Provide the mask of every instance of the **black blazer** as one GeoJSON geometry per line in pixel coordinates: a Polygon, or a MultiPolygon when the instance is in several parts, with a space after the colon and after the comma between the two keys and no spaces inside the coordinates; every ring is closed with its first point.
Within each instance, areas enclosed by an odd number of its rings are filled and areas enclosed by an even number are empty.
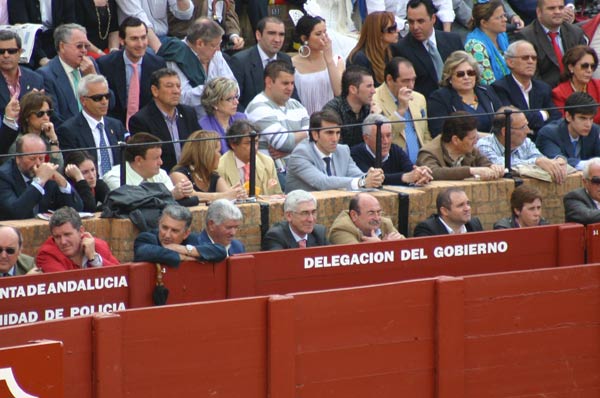
{"type": "MultiPolygon", "coordinates": [[[[163,141],[171,141],[173,140],[161,112],[156,105],[155,101],[151,101],[130,118],[129,125],[129,130],[132,135],[139,132],[145,132],[153,134],[163,141]]],[[[179,118],[177,122],[178,131],[180,140],[186,140],[191,133],[200,129],[194,108],[181,104],[177,106],[179,114],[179,118]]],[[[163,167],[168,173],[177,163],[175,149],[174,145],[181,145],[183,148],[183,143],[178,144],[162,144],[162,155],[163,167]]]]}
{"type": "MultiPolygon", "coordinates": [[[[444,235],[449,233],[441,221],[439,215],[435,214],[429,217],[425,220],[419,223],[415,228],[413,237],[425,236],[444,235]]],[[[470,232],[483,231],[483,229],[480,220],[476,217],[472,217],[470,221],[465,224],[467,231],[470,232]]]]}
{"type": "MultiPolygon", "coordinates": [[[[21,89],[20,91],[19,98],[20,99],[26,94],[34,89],[40,90],[44,89],[44,78],[39,74],[25,67],[19,67],[21,75],[19,80],[21,89]]],[[[0,113],[4,113],[6,106],[10,100],[10,93],[6,81],[0,73],[0,113]]]]}
{"type": "MultiPolygon", "coordinates": [[[[410,33],[405,37],[400,39],[398,43],[391,46],[393,56],[401,56],[411,61],[417,74],[417,78],[415,84],[415,90],[428,98],[431,93],[439,87],[439,83],[433,62],[422,42],[418,41],[410,33]]],[[[453,32],[444,32],[439,30],[435,30],[436,44],[439,52],[444,62],[451,53],[458,50],[464,50],[464,46],[462,40],[458,34],[453,32]]]]}
{"type": "MultiPolygon", "coordinates": [[[[516,34],[516,39],[523,39],[528,41],[533,44],[536,50],[538,58],[536,72],[536,78],[544,81],[552,87],[554,87],[559,83],[560,75],[559,61],[557,58],[550,41],[542,26],[537,19],[516,34]]],[[[562,45],[564,52],[573,47],[580,44],[586,44],[586,38],[583,31],[578,25],[563,23],[560,27],[562,45]]]]}
{"type": "MultiPolygon", "coordinates": [[[[109,112],[109,116],[118,119],[124,124],[126,120],[128,95],[127,90],[125,63],[123,57],[123,50],[119,50],[96,59],[101,73],[105,76],[109,84],[115,95],[115,104],[109,112]]],[[[142,69],[140,79],[140,88],[139,105],[140,109],[152,101],[151,86],[150,82],[152,73],[157,70],[166,67],[166,64],[162,57],[146,53],[142,60],[142,69]]]]}
{"type": "MultiPolygon", "coordinates": [[[[295,240],[291,232],[287,221],[283,221],[273,225],[267,232],[262,241],[262,251],[296,248],[300,248],[298,244],[295,240]]],[[[307,247],[321,246],[330,244],[329,243],[326,238],[326,230],[324,226],[319,224],[315,224],[313,231],[307,235],[307,247]]]]}
{"type": "MultiPolygon", "coordinates": [[[[529,96],[529,107],[519,87],[511,75],[507,75],[491,84],[503,105],[512,105],[522,110],[533,109],[542,109],[555,108],[555,104],[551,101],[551,87],[546,83],[540,80],[534,79],[531,81],[532,87],[529,96]]],[[[539,112],[526,112],[525,114],[531,129],[535,133],[547,123],[562,118],[560,113],[557,109],[548,110],[550,117],[545,122],[539,112]]]]}
{"type": "MultiPolygon", "coordinates": [[[[81,112],[79,114],[65,121],[57,130],[57,135],[62,149],[78,149],[96,147],[92,132],[86,120],[81,112]]],[[[112,146],[117,145],[119,141],[125,141],[125,128],[119,120],[105,116],[104,119],[104,128],[109,141],[107,144],[112,146]]],[[[113,157],[113,166],[120,163],[121,156],[119,148],[111,148],[113,157]]],[[[87,150],[94,159],[96,166],[98,162],[96,150],[87,150]]]]}
{"type": "MultiPolygon", "coordinates": [[[[229,65],[238,83],[240,90],[239,108],[238,111],[243,111],[251,100],[258,94],[264,90],[264,70],[257,46],[256,44],[248,49],[238,52],[231,57],[229,65]]],[[[280,51],[277,55],[277,60],[285,61],[292,65],[291,57],[280,51]]],[[[295,89],[292,98],[298,99],[295,89]]]]}
{"type": "Polygon", "coordinates": [[[34,218],[34,209],[37,204],[39,213],[48,211],[50,209],[55,210],[64,206],[69,206],[78,211],[82,210],[83,206],[80,198],[73,188],[71,194],[65,194],[61,193],[56,182],[52,180],[47,181],[44,186],[45,194],[41,194],[36,187],[26,184],[17,166],[14,158],[0,166],[0,219],[5,220],[34,218]]]}
{"type": "Polygon", "coordinates": [[[86,27],[88,40],[101,50],[105,50],[108,46],[108,39],[107,29],[108,29],[108,33],[118,31],[119,28],[117,12],[117,5],[115,0],[108,0],[107,3],[110,10],[110,19],[108,22],[109,26],[107,28],[107,24],[102,14],[97,11],[93,0],[75,0],[75,17],[78,24],[86,27]],[[105,34],[106,32],[107,36],[104,40],[100,38],[100,34],[105,34]],[[101,27],[99,27],[98,22],[99,17],[101,22],[101,27]]]}

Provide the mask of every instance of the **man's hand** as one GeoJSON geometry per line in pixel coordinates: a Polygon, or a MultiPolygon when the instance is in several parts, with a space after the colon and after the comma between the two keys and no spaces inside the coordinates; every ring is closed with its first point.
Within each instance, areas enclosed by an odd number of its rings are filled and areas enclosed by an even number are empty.
{"type": "Polygon", "coordinates": [[[380,187],[383,183],[385,176],[383,170],[379,168],[370,168],[367,173],[365,179],[365,188],[375,188],[380,187]]]}
{"type": "Polygon", "coordinates": [[[81,247],[82,251],[86,258],[90,261],[94,259],[96,255],[95,246],[95,241],[92,235],[88,232],[84,232],[82,236],[81,247]]]}
{"type": "Polygon", "coordinates": [[[377,230],[371,230],[371,235],[369,236],[363,235],[361,238],[362,242],[378,242],[382,240],[377,236],[376,231],[377,230]]]}
{"type": "Polygon", "coordinates": [[[88,56],[84,56],[79,66],[79,70],[80,70],[82,76],[85,76],[89,74],[96,74],[96,71],[94,65],[91,60],[88,56]]]}
{"type": "Polygon", "coordinates": [[[20,104],[18,98],[18,93],[15,93],[11,98],[6,107],[5,108],[5,112],[4,116],[15,121],[17,120],[19,115],[20,109],[20,104]]]}
{"type": "Polygon", "coordinates": [[[398,104],[398,112],[400,115],[404,115],[409,106],[409,102],[414,99],[413,98],[413,90],[407,87],[400,87],[397,94],[398,104]]]}
{"type": "Polygon", "coordinates": [[[515,32],[517,32],[524,27],[524,23],[522,19],[521,19],[519,15],[515,14],[516,15],[513,15],[510,21],[510,22],[516,26],[516,28],[515,32]]]}
{"type": "MultiPolygon", "coordinates": [[[[491,167],[470,167],[470,174],[475,177],[485,181],[498,179],[500,177],[496,169],[491,167]]],[[[498,166],[494,165],[492,166],[498,166]]]]}
{"type": "Polygon", "coordinates": [[[418,166],[414,165],[412,171],[408,173],[404,173],[402,177],[402,181],[407,184],[424,185],[428,184],[432,179],[433,181],[432,173],[431,169],[427,166],[418,166]]]}
{"type": "Polygon", "coordinates": [[[51,163],[41,163],[40,165],[34,168],[34,172],[35,176],[39,178],[42,186],[49,180],[53,178],[53,177],[59,166],[51,163]]]}
{"type": "Polygon", "coordinates": [[[390,241],[397,240],[406,239],[404,235],[403,235],[398,232],[394,231],[384,236],[382,240],[385,241],[390,241]]]}
{"type": "Polygon", "coordinates": [[[271,146],[268,147],[269,154],[271,157],[271,158],[275,160],[276,159],[282,158],[288,155],[289,155],[289,153],[280,151],[271,146]]]}
{"type": "Polygon", "coordinates": [[[574,7],[570,6],[565,6],[563,9],[563,22],[567,23],[568,24],[572,24],[575,20],[575,16],[574,7]]]}
{"type": "Polygon", "coordinates": [[[174,188],[172,192],[173,197],[177,200],[181,199],[185,197],[188,197],[192,195],[194,191],[193,189],[193,185],[189,179],[185,178],[176,183],[174,188]]]}
{"type": "Polygon", "coordinates": [[[243,38],[237,35],[234,36],[229,39],[233,46],[232,47],[233,50],[240,50],[244,48],[245,42],[243,38]]]}
{"type": "Polygon", "coordinates": [[[541,157],[536,160],[536,165],[538,166],[550,174],[552,178],[552,180],[558,184],[562,184],[566,179],[567,175],[567,171],[566,162],[563,158],[557,158],[552,160],[545,157],[541,157]]]}

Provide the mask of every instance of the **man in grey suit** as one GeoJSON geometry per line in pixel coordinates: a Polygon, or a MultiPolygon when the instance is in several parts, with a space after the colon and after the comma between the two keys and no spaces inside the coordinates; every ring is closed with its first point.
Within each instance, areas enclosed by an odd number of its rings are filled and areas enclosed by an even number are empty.
{"type": "Polygon", "coordinates": [[[564,0],[538,0],[536,11],[537,19],[523,29],[517,34],[517,38],[525,39],[534,45],[538,56],[536,77],[548,83],[551,87],[555,87],[559,82],[560,73],[562,69],[561,62],[562,56],[571,48],[580,44],[586,44],[586,38],[581,28],[576,25],[564,22],[564,11],[565,5],[564,0]],[[561,57],[557,57],[552,41],[555,40],[561,52],[561,57]],[[556,35],[555,39],[551,37],[556,35]]]}
{"type": "Polygon", "coordinates": [[[583,170],[583,188],[579,188],[568,193],[563,198],[565,213],[565,222],[575,222],[585,224],[600,223],[600,158],[596,157],[589,160],[583,170]]]}
{"type": "Polygon", "coordinates": [[[326,230],[324,226],[316,223],[317,217],[317,202],[313,195],[303,190],[294,190],[287,195],[284,204],[284,214],[286,220],[275,224],[268,230],[262,241],[262,250],[279,250],[293,248],[301,248],[327,245],[326,230]]]}
{"type": "Polygon", "coordinates": [[[286,193],[298,189],[303,189],[309,191],[318,191],[334,189],[348,189],[355,190],[363,188],[374,188],[382,185],[384,178],[384,172],[379,168],[370,168],[366,174],[361,171],[352,159],[347,145],[339,144],[341,119],[335,111],[326,109],[322,111],[313,113],[310,119],[310,133],[309,140],[305,140],[299,143],[292,153],[288,161],[288,170],[286,180],[286,193]]]}

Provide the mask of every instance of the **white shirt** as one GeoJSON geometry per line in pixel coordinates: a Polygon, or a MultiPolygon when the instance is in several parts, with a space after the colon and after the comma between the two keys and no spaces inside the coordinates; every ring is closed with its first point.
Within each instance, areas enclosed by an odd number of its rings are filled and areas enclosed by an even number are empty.
{"type": "MultiPolygon", "coordinates": [[[[82,109],[82,114],[87,122],[92,132],[93,137],[95,145],[98,148],[100,147],[100,132],[97,127],[98,123],[102,123],[104,132],[104,138],[106,145],[110,145],[106,129],[106,125],[104,121],[103,116],[99,122],[84,111],[82,109]]],[[[98,149],[97,148],[98,169],[102,171],[101,163],[101,159],[100,150],[98,149]]],[[[110,163],[109,167],[113,166],[114,162],[112,150],[109,149],[108,153],[110,159],[110,163]]]]}
{"type": "MultiPolygon", "coordinates": [[[[140,185],[144,180],[150,182],[163,183],[169,191],[173,191],[174,185],[164,169],[160,169],[158,174],[150,178],[145,179],[140,175],[130,166],[129,162],[126,162],[126,181],[127,185],[140,185]]],[[[120,179],[120,165],[115,165],[112,169],[103,176],[103,180],[108,186],[111,191],[121,186],[120,179]]]]}

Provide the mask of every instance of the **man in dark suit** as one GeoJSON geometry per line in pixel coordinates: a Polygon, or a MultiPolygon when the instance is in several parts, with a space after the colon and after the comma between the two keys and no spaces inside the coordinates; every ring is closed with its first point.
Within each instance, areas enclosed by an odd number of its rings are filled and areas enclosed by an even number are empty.
{"type": "Polygon", "coordinates": [[[178,267],[181,261],[205,261],[218,262],[224,260],[227,255],[225,248],[221,244],[209,242],[201,244],[199,234],[191,232],[192,215],[188,208],[178,205],[169,205],[164,208],[158,223],[158,230],[143,232],[139,234],[134,243],[134,261],[158,263],[173,267],[178,267]]]}
{"type": "Polygon", "coordinates": [[[295,190],[287,194],[284,204],[284,215],[286,220],[275,224],[268,230],[262,241],[262,250],[279,250],[293,248],[301,248],[327,245],[326,230],[324,226],[316,223],[317,215],[317,203],[315,198],[309,193],[303,190],[295,190]]]}
{"type": "MultiPolygon", "coordinates": [[[[180,104],[181,92],[180,80],[177,73],[173,69],[163,68],[154,72],[151,77],[151,91],[154,100],[150,102],[132,117],[129,122],[130,133],[146,132],[154,135],[163,141],[172,141],[185,140],[193,132],[200,129],[195,110],[191,107],[180,104]]],[[[176,165],[179,159],[183,143],[167,143],[162,145],[162,151],[163,168],[168,172],[176,165]]]]}
{"type": "Polygon", "coordinates": [[[415,237],[449,234],[459,234],[483,230],[482,226],[478,218],[471,216],[471,208],[469,199],[462,188],[454,187],[442,191],[437,195],[436,202],[437,214],[433,215],[421,222],[415,227],[414,234],[415,237]]]}
{"type": "Polygon", "coordinates": [[[210,243],[219,244],[225,247],[228,255],[231,255],[245,252],[245,248],[242,242],[234,238],[242,222],[242,213],[232,202],[227,199],[219,199],[211,203],[208,208],[206,216],[206,228],[200,233],[199,240],[200,243],[210,243]]]}
{"type": "Polygon", "coordinates": [[[70,206],[81,212],[83,206],[82,201],[67,181],[58,171],[58,166],[51,163],[46,163],[44,154],[37,153],[46,151],[46,144],[37,134],[26,134],[17,139],[16,148],[17,156],[0,166],[0,219],[4,220],[11,219],[22,219],[33,218],[35,214],[57,209],[63,206],[70,206]]]}
{"type": "Polygon", "coordinates": [[[563,199],[565,212],[565,222],[574,222],[584,224],[591,224],[600,222],[600,209],[598,205],[600,202],[600,158],[596,157],[589,160],[583,170],[583,187],[574,190],[566,194],[563,199]]]}
{"type": "Polygon", "coordinates": [[[76,22],[75,6],[75,2],[80,0],[52,0],[50,3],[43,0],[8,0],[8,6],[9,18],[10,24],[23,24],[27,23],[42,24],[48,29],[38,31],[35,40],[36,40],[31,65],[34,68],[45,65],[48,61],[56,55],[56,49],[54,45],[53,36],[56,28],[63,24],[76,22]],[[46,3],[49,7],[50,15],[45,16],[44,21],[43,19],[41,3],[46,3]]]}
{"type": "Polygon", "coordinates": [[[551,87],[555,87],[559,82],[560,73],[562,69],[562,56],[571,48],[577,45],[586,44],[586,39],[582,29],[576,25],[564,22],[564,0],[542,0],[538,1],[536,9],[537,19],[517,33],[517,38],[526,40],[533,44],[537,51],[538,56],[536,77],[548,83],[551,87]],[[561,54],[557,57],[557,50],[561,54]],[[557,45],[558,49],[554,50],[557,45]],[[556,41],[554,45],[552,41],[556,41]]]}
{"type": "Polygon", "coordinates": [[[520,40],[510,44],[505,53],[506,62],[512,73],[491,84],[503,104],[514,106],[521,110],[538,109],[538,112],[525,112],[529,127],[535,137],[538,130],[551,121],[560,119],[560,112],[555,109],[547,109],[555,107],[551,98],[551,87],[546,83],[533,77],[535,73],[537,56],[535,48],[528,41],[520,40]]]}
{"type": "Polygon", "coordinates": [[[67,119],[76,115],[82,109],[77,96],[77,85],[83,76],[97,73],[98,68],[95,61],[86,55],[87,51],[86,47],[88,42],[85,28],[76,24],[65,24],[55,29],[55,40],[57,44],[58,56],[54,57],[47,65],[37,70],[44,78],[45,91],[52,97],[54,114],[53,121],[57,127],[67,119]]]}
{"type": "Polygon", "coordinates": [[[151,76],[154,71],[166,67],[165,61],[161,58],[146,51],[148,44],[147,27],[143,21],[135,17],[127,17],[121,24],[119,28],[119,38],[123,49],[101,57],[97,61],[101,73],[107,78],[109,86],[115,94],[115,105],[109,112],[110,116],[120,120],[126,127],[129,118],[152,100],[150,85],[151,76]],[[138,96],[130,101],[129,93],[137,91],[138,96]],[[138,78],[137,84],[130,84],[134,75],[138,78]]]}
{"type": "Polygon", "coordinates": [[[22,42],[20,37],[17,33],[7,30],[1,30],[0,36],[0,113],[4,112],[6,106],[14,95],[17,94],[19,99],[24,95],[34,89],[40,90],[44,88],[44,82],[43,77],[27,68],[19,67],[19,61],[22,51],[22,42]]]}
{"type": "MultiPolygon", "coordinates": [[[[261,19],[258,24],[255,34],[257,44],[249,48],[234,54],[230,61],[230,66],[234,74],[240,88],[239,110],[244,110],[253,98],[258,94],[264,90],[264,68],[269,61],[279,60],[287,62],[291,65],[291,58],[286,54],[280,51],[283,46],[285,38],[285,25],[279,18],[271,16],[261,19]]],[[[297,100],[297,96],[292,96],[297,100]]]]}
{"type": "Polygon", "coordinates": [[[415,84],[415,90],[427,98],[431,92],[439,88],[443,64],[448,56],[455,51],[464,49],[462,40],[458,34],[434,29],[436,18],[436,9],[430,0],[409,0],[407,7],[407,19],[409,26],[409,34],[392,47],[392,55],[401,56],[411,61],[417,73],[417,78],[415,84]]]}
{"type": "Polygon", "coordinates": [[[22,235],[18,229],[12,226],[0,226],[0,247],[4,249],[0,253],[0,277],[25,275],[28,274],[39,274],[43,271],[35,265],[34,258],[22,253],[23,241],[22,235]]]}
{"type": "Polygon", "coordinates": [[[551,159],[560,156],[567,158],[567,163],[579,170],[583,169],[588,159],[600,156],[600,127],[592,122],[597,111],[596,101],[588,93],[575,92],[568,97],[565,103],[565,116],[563,120],[558,120],[545,126],[539,131],[536,143],[539,150],[547,157],[551,159]]]}
{"type": "Polygon", "coordinates": [[[79,84],[79,95],[83,110],[76,115],[66,121],[58,128],[57,133],[62,149],[73,149],[98,148],[90,151],[101,177],[115,165],[120,163],[120,152],[117,146],[119,141],[125,141],[125,128],[119,120],[107,117],[108,105],[110,95],[106,78],[101,75],[86,75],[79,84]],[[116,146],[111,148],[108,146],[116,146]]]}

